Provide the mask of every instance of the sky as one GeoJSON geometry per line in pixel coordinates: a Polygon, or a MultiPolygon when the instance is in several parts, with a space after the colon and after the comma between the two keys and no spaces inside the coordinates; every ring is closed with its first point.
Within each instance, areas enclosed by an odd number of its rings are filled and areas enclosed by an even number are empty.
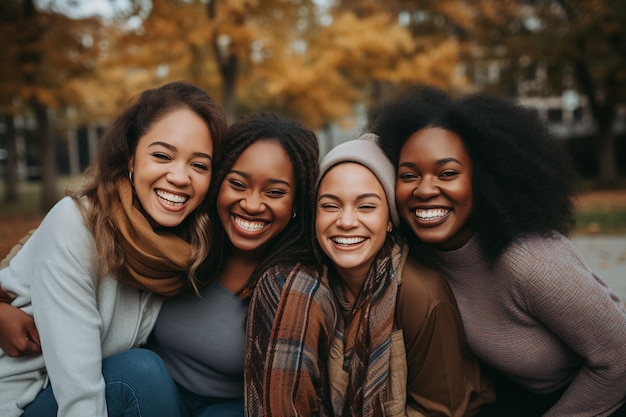
{"type": "Polygon", "coordinates": [[[55,10],[66,14],[72,17],[79,18],[97,15],[105,17],[113,15],[115,11],[120,11],[128,9],[129,5],[128,0],[36,0],[36,4],[40,7],[45,9],[49,8],[51,4],[55,4],[55,10]]]}
{"type": "MultiPolygon", "coordinates": [[[[66,14],[75,18],[82,18],[97,15],[105,17],[109,17],[115,14],[115,12],[126,11],[129,7],[129,0],[35,0],[35,4],[44,9],[48,9],[53,3],[55,6],[55,10],[66,14]]],[[[314,0],[319,6],[327,7],[333,0],[314,0]]]]}

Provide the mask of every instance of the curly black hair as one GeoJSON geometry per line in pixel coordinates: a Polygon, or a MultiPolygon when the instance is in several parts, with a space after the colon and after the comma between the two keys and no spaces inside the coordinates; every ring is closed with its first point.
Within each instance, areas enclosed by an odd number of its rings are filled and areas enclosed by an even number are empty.
{"type": "Polygon", "coordinates": [[[295,189],[294,208],[296,215],[279,235],[275,237],[268,255],[254,270],[240,294],[250,294],[261,274],[269,268],[283,262],[292,262],[314,263],[314,231],[315,185],[319,171],[319,145],[315,133],[294,120],[267,113],[260,113],[242,117],[230,127],[221,151],[216,157],[211,187],[208,195],[209,213],[214,225],[214,246],[203,268],[207,281],[215,278],[222,270],[226,256],[232,246],[219,219],[217,212],[217,200],[220,186],[236,161],[249,146],[259,140],[276,140],[288,155],[293,166],[296,185],[295,189]]]}
{"type": "MultiPolygon", "coordinates": [[[[567,236],[575,222],[573,200],[577,175],[564,144],[551,135],[549,129],[536,112],[513,101],[480,93],[471,94],[455,100],[441,90],[432,87],[420,86],[371,111],[367,129],[380,136],[380,144],[390,159],[397,165],[399,153],[406,140],[415,132],[426,127],[438,127],[451,131],[460,137],[472,161],[473,210],[470,219],[483,254],[490,263],[494,263],[503,250],[519,237],[534,234],[549,236],[555,231],[567,236]]],[[[412,242],[416,236],[407,233],[408,228],[405,223],[401,229],[412,242]]]]}

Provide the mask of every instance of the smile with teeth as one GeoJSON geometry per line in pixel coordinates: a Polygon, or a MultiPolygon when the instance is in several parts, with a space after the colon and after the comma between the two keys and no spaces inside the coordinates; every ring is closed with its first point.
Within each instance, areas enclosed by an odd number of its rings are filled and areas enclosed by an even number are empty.
{"type": "Polygon", "coordinates": [[[250,221],[246,220],[234,215],[234,221],[237,225],[239,227],[244,230],[249,232],[253,232],[258,231],[264,228],[267,222],[263,221],[250,221]]]}
{"type": "Polygon", "coordinates": [[[346,246],[351,245],[358,244],[364,241],[366,239],[363,237],[334,237],[333,236],[332,241],[337,244],[346,246]]]}
{"type": "Polygon", "coordinates": [[[451,211],[448,209],[437,208],[439,209],[415,209],[415,215],[418,219],[425,220],[436,220],[444,217],[451,211]]]}
{"type": "Polygon", "coordinates": [[[174,206],[180,206],[184,204],[190,197],[182,195],[172,193],[162,190],[156,190],[157,196],[163,200],[168,204],[174,206]]]}

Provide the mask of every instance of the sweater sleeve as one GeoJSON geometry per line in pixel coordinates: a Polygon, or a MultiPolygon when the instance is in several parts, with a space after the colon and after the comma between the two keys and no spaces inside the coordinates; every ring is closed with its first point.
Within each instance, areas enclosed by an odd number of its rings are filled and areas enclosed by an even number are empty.
{"type": "Polygon", "coordinates": [[[255,289],[250,305],[248,319],[245,379],[246,383],[246,407],[248,416],[329,416],[330,408],[328,402],[326,366],[328,350],[335,326],[336,316],[332,295],[328,287],[322,284],[317,274],[301,265],[289,268],[273,268],[262,276],[255,289]]]}
{"type": "Polygon", "coordinates": [[[33,313],[40,335],[44,360],[58,406],[58,414],[67,417],[82,417],[87,416],[106,417],[105,386],[101,370],[101,321],[96,302],[96,282],[93,264],[93,240],[72,200],[66,199],[51,211],[38,231],[28,243],[35,245],[30,249],[39,253],[38,260],[30,259],[34,263],[31,288],[33,313]]]}
{"type": "Polygon", "coordinates": [[[491,386],[482,378],[479,364],[470,352],[466,341],[461,318],[452,293],[443,277],[435,271],[422,266],[418,274],[405,267],[398,297],[397,314],[398,325],[403,329],[406,349],[408,373],[407,384],[407,406],[424,411],[429,417],[452,416],[471,416],[477,414],[481,404],[493,401],[493,392],[491,386]]]}
{"type": "Polygon", "coordinates": [[[519,281],[525,287],[522,291],[528,311],[540,321],[572,350],[582,358],[583,362],[576,376],[558,402],[546,413],[545,417],[586,416],[606,416],[624,402],[626,391],[626,313],[625,307],[596,274],[588,268],[572,243],[561,235],[556,239],[535,240],[526,253],[520,250],[518,258],[511,258],[517,262],[519,281]]]}

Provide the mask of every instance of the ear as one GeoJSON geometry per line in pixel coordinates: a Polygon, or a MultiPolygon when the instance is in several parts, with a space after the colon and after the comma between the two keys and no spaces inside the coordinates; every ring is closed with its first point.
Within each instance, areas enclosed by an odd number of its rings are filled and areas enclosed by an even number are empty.
{"type": "Polygon", "coordinates": [[[128,171],[132,173],[134,170],[134,157],[131,156],[128,163],[128,171]]]}
{"type": "Polygon", "coordinates": [[[386,229],[388,233],[392,231],[393,229],[393,225],[391,221],[389,221],[387,227],[387,229],[386,229]]]}

